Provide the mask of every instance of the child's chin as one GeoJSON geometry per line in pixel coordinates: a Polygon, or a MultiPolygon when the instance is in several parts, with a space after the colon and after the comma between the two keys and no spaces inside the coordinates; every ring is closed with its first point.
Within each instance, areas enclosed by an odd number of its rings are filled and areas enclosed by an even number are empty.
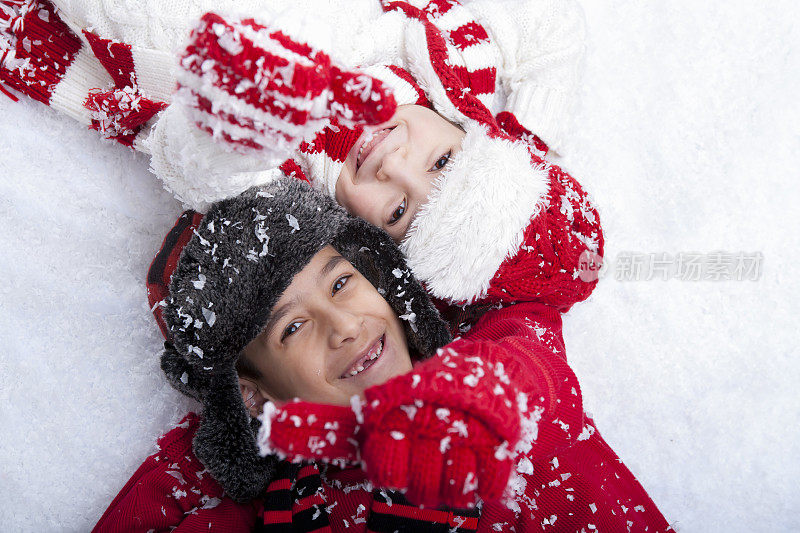
{"type": "Polygon", "coordinates": [[[370,376],[369,385],[365,388],[383,384],[392,379],[407,373],[412,369],[410,362],[405,366],[401,361],[393,360],[391,361],[386,361],[386,365],[380,369],[380,372],[376,372],[374,375],[370,376]]]}

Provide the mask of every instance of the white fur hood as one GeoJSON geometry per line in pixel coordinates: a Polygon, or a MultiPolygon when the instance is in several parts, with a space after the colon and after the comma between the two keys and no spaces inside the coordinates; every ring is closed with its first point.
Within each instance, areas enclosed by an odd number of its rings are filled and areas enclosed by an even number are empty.
{"type": "Polygon", "coordinates": [[[533,165],[525,144],[502,138],[491,138],[483,126],[473,123],[467,125],[461,151],[453,158],[452,165],[439,179],[427,202],[420,210],[401,246],[411,268],[433,296],[452,302],[471,303],[485,296],[491,280],[504,260],[516,254],[530,220],[542,209],[548,193],[548,169],[543,165],[533,165]]]}

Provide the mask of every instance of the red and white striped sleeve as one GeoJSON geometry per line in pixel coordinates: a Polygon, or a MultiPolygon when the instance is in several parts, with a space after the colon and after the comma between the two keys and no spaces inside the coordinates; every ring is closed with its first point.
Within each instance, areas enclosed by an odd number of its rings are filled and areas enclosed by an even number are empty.
{"type": "Polygon", "coordinates": [[[580,79],[585,47],[585,22],[582,8],[576,0],[527,0],[523,2],[497,2],[493,0],[472,0],[467,5],[489,32],[502,57],[498,65],[498,84],[506,97],[503,108],[515,114],[523,126],[541,138],[551,150],[561,154],[568,139],[570,123],[580,79]]]}

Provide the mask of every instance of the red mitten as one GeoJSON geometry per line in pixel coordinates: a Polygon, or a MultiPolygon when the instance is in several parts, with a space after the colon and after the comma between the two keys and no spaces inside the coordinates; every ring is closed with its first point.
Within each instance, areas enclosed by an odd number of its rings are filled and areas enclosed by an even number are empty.
{"type": "Polygon", "coordinates": [[[432,506],[440,503],[456,507],[470,507],[474,505],[476,495],[487,501],[501,497],[508,481],[512,465],[512,453],[520,433],[520,417],[515,388],[511,384],[502,365],[493,364],[491,354],[478,352],[469,357],[446,348],[440,354],[416,367],[414,371],[366,391],[363,434],[359,439],[362,444],[362,458],[370,479],[378,486],[402,489],[412,503],[432,506]]]}
{"type": "Polygon", "coordinates": [[[270,403],[265,407],[258,441],[262,454],[277,454],[292,461],[319,460],[341,466],[362,463],[370,479],[376,486],[401,489],[413,503],[431,506],[443,504],[461,508],[474,506],[476,494],[485,499],[496,499],[502,495],[510,474],[513,444],[519,434],[519,417],[515,405],[506,392],[493,394],[494,399],[461,397],[452,382],[457,379],[460,384],[468,374],[460,370],[432,366],[367,390],[367,403],[355,410],[363,409],[363,426],[351,408],[292,401],[278,409],[270,403]]]}
{"type": "Polygon", "coordinates": [[[345,71],[333,64],[329,55],[281,30],[279,22],[272,26],[265,26],[251,19],[229,21],[214,13],[207,13],[201,19],[181,60],[181,68],[178,76],[180,97],[184,98],[198,127],[221,139],[231,148],[258,156],[271,166],[278,166],[305,140],[311,140],[315,133],[332,123],[346,126],[381,123],[391,118],[397,105],[389,89],[378,80],[362,73],[345,71]]]}
{"type": "Polygon", "coordinates": [[[262,423],[258,438],[258,442],[262,455],[275,454],[294,462],[310,460],[318,460],[342,466],[360,463],[360,451],[356,437],[360,428],[356,416],[351,408],[338,406],[318,404],[301,401],[294,401],[286,404],[279,408],[270,402],[266,403],[260,419],[262,423]]]}
{"type": "Polygon", "coordinates": [[[549,149],[542,139],[520,124],[518,120],[514,114],[508,111],[500,111],[495,118],[502,131],[509,135],[526,143],[530,146],[534,154],[542,158],[547,155],[549,149]]]}
{"type": "Polygon", "coordinates": [[[263,453],[276,453],[293,461],[315,459],[342,465],[361,463],[371,481],[377,486],[402,490],[412,503],[430,506],[442,504],[461,508],[474,506],[477,496],[485,500],[498,499],[503,495],[517,457],[517,445],[523,436],[521,415],[528,417],[526,396],[539,389],[527,378],[528,370],[523,357],[493,343],[462,342],[452,344],[458,351],[447,347],[433,358],[420,364],[412,372],[365,390],[365,402],[355,401],[351,408],[296,402],[277,408],[269,404],[262,416],[262,432],[258,439],[263,453]]]}
{"type": "Polygon", "coordinates": [[[0,5],[0,91],[15,100],[15,96],[4,88],[5,85],[50,106],[52,95],[81,48],[81,41],[59,17],[55,8],[48,2],[2,1],[0,5]]]}

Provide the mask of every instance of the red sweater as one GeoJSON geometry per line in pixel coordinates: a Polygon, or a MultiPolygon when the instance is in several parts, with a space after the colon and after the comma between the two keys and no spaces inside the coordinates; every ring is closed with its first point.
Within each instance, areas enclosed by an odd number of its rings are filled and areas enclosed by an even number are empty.
{"type": "Polygon", "coordinates": [[[517,468],[520,475],[515,505],[507,506],[497,502],[486,502],[483,507],[479,531],[604,531],[613,532],[640,531],[659,532],[672,530],[644,489],[603,439],[590,418],[584,415],[577,379],[567,364],[561,329],[561,315],[556,311],[540,304],[520,304],[497,311],[487,313],[466,336],[464,340],[501,341],[506,350],[515,345],[533,361],[546,407],[538,423],[538,435],[530,452],[526,454],[532,463],[517,468]]]}
{"type": "Polygon", "coordinates": [[[173,527],[180,533],[217,531],[222,532],[252,531],[259,509],[253,504],[240,504],[225,496],[221,487],[206,471],[192,451],[192,440],[200,422],[197,414],[189,413],[178,426],[162,437],[158,443],[159,451],[147,458],[113,500],[93,530],[97,533],[106,532],[133,532],[166,531],[173,527]]]}
{"type": "MultiPolygon", "coordinates": [[[[529,357],[542,395],[539,400],[545,408],[538,423],[538,436],[527,456],[531,462],[518,467],[519,476],[515,483],[517,494],[510,506],[499,501],[484,502],[478,523],[456,512],[419,509],[403,505],[388,505],[364,486],[364,472],[354,468],[328,473],[324,478],[324,491],[332,530],[368,531],[369,516],[373,513],[428,516],[431,521],[462,525],[461,530],[493,531],[671,531],[668,524],[644,489],[606,443],[589,418],[584,416],[576,379],[566,363],[561,335],[561,318],[557,311],[541,304],[520,304],[486,314],[464,338],[449,346],[462,351],[472,344],[488,350],[494,344],[507,355],[529,357]]],[[[115,499],[98,524],[95,531],[144,531],[178,526],[180,531],[249,530],[261,512],[260,505],[240,505],[224,496],[219,486],[206,475],[191,451],[191,440],[198,423],[197,415],[190,414],[179,427],[167,434],[160,443],[161,451],[147,459],[115,499]]],[[[292,515],[306,509],[299,507],[292,510],[292,515]]]]}

